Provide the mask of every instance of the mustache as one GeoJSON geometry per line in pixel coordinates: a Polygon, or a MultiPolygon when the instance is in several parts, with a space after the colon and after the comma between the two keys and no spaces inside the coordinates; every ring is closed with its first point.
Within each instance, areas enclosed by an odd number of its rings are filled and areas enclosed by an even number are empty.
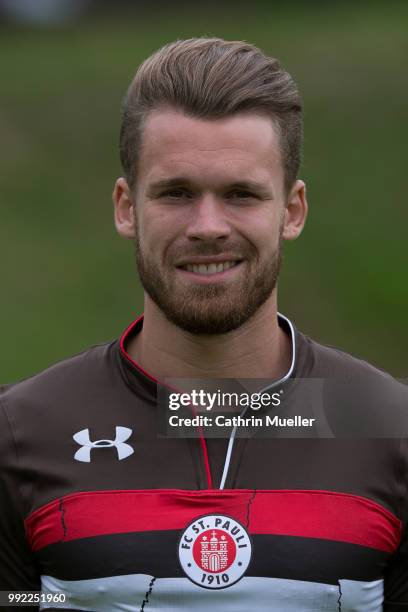
{"type": "Polygon", "coordinates": [[[172,251],[171,255],[174,260],[183,259],[204,256],[202,257],[207,257],[223,255],[225,254],[232,258],[238,258],[242,259],[249,255],[253,255],[255,249],[250,247],[252,246],[247,244],[229,243],[220,244],[212,243],[202,243],[197,245],[194,249],[178,247],[172,251]]]}

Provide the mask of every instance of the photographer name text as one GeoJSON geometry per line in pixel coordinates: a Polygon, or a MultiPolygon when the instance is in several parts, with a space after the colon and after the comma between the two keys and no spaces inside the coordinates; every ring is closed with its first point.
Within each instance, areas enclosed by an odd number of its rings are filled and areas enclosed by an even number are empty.
{"type": "Polygon", "coordinates": [[[170,427],[265,427],[275,427],[282,428],[287,427],[291,428],[308,427],[312,427],[317,418],[307,418],[299,415],[289,418],[280,417],[276,415],[272,417],[268,415],[262,416],[256,416],[252,415],[248,417],[239,416],[232,416],[218,415],[214,417],[205,415],[198,415],[191,417],[181,417],[177,415],[171,415],[168,420],[170,427]]]}

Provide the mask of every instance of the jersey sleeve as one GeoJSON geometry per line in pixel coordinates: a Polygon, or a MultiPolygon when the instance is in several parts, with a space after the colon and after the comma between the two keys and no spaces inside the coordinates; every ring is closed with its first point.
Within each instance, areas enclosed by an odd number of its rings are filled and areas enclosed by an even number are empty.
{"type": "Polygon", "coordinates": [[[402,452],[402,472],[401,485],[403,529],[403,535],[400,546],[397,552],[386,571],[384,582],[384,612],[397,612],[408,611],[408,439],[404,439],[401,444],[402,452]]]}
{"type": "Polygon", "coordinates": [[[11,423],[0,397],[0,587],[0,591],[19,590],[41,590],[40,572],[31,553],[25,536],[24,521],[24,510],[20,487],[20,482],[22,470],[19,464],[18,450],[12,429],[11,423]]]}

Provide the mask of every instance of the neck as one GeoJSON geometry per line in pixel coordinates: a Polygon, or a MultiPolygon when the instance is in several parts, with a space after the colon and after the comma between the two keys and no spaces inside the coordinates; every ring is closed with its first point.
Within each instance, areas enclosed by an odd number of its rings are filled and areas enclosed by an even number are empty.
{"type": "Polygon", "coordinates": [[[147,296],[145,302],[143,330],[131,340],[127,349],[131,357],[159,381],[166,377],[181,378],[262,378],[276,379],[284,376],[289,369],[292,357],[291,339],[278,326],[276,289],[267,301],[263,304],[252,318],[239,328],[225,334],[215,335],[196,335],[182,330],[167,320],[165,316],[147,296]]]}

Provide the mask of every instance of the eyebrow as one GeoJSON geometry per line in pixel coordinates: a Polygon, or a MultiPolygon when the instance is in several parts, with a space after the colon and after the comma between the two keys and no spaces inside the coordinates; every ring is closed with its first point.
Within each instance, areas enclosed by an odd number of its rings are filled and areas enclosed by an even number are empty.
{"type": "MultiPolygon", "coordinates": [[[[256,181],[248,180],[241,180],[235,181],[226,184],[226,189],[231,190],[236,189],[255,192],[261,196],[265,197],[274,198],[274,194],[271,188],[266,187],[264,184],[256,181]]],[[[193,187],[193,182],[185,177],[181,176],[166,179],[162,179],[152,183],[148,188],[148,193],[156,193],[164,189],[184,186],[193,187]]]]}

